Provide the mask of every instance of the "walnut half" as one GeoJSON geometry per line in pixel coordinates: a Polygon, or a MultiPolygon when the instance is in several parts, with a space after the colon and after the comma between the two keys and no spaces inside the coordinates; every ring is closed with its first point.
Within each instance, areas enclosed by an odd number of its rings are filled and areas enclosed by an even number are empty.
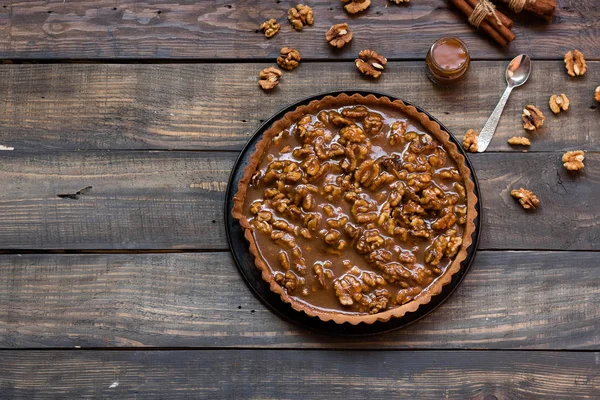
{"type": "Polygon", "coordinates": [[[348,23],[342,23],[340,24],[335,24],[327,31],[325,36],[330,45],[337,48],[341,48],[352,40],[353,34],[349,29],[348,23]]]}
{"type": "Polygon", "coordinates": [[[348,13],[353,14],[366,10],[370,5],[371,4],[371,0],[341,0],[344,5],[344,8],[348,13]]]}
{"type": "Polygon", "coordinates": [[[576,49],[572,51],[569,51],[565,54],[564,59],[565,64],[568,74],[573,77],[578,76],[584,75],[587,69],[586,62],[583,55],[580,51],[576,49]]]}
{"type": "Polygon", "coordinates": [[[561,94],[559,95],[552,95],[549,100],[549,106],[551,110],[554,114],[558,114],[561,110],[563,111],[567,111],[569,107],[570,103],[570,102],[566,95],[565,94],[561,94]]]}
{"type": "Polygon", "coordinates": [[[268,90],[272,89],[278,85],[280,77],[282,76],[282,72],[278,69],[273,67],[269,67],[264,69],[260,71],[259,76],[259,84],[263,90],[268,90]]]}
{"type": "Polygon", "coordinates": [[[580,170],[584,168],[583,162],[585,157],[584,153],[581,149],[576,151],[569,151],[564,154],[562,158],[563,165],[567,170],[574,171],[580,170]]]}
{"type": "Polygon", "coordinates": [[[381,74],[381,72],[385,67],[387,63],[387,59],[381,55],[372,50],[366,49],[359,52],[358,57],[355,61],[356,66],[361,73],[368,76],[372,76],[374,78],[378,78],[381,74]]]}
{"type": "Polygon", "coordinates": [[[521,137],[515,136],[508,139],[508,143],[512,145],[519,145],[526,146],[530,146],[531,144],[530,140],[526,137],[521,137]]]}
{"type": "Polygon", "coordinates": [[[290,71],[298,67],[299,63],[301,59],[300,53],[296,50],[288,47],[281,48],[280,55],[276,61],[279,66],[284,69],[290,71]]]}
{"type": "Polygon", "coordinates": [[[595,90],[594,97],[597,102],[600,102],[600,86],[597,86],[595,90]]]}
{"type": "Polygon", "coordinates": [[[271,19],[267,21],[260,25],[259,29],[264,32],[265,36],[269,38],[273,36],[278,32],[280,28],[280,24],[277,23],[276,19],[271,19]]]}
{"type": "Polygon", "coordinates": [[[511,196],[519,200],[520,203],[524,209],[534,209],[539,206],[540,202],[536,195],[531,191],[523,188],[519,188],[521,189],[511,191],[511,196]]]}
{"type": "Polygon", "coordinates": [[[475,130],[471,129],[469,129],[464,136],[462,144],[464,149],[471,152],[477,152],[478,150],[478,138],[479,132],[475,130]]]}
{"type": "Polygon", "coordinates": [[[297,6],[289,9],[288,12],[288,19],[292,25],[296,30],[301,31],[304,25],[313,25],[313,13],[312,8],[303,4],[298,4],[297,6]]]}
{"type": "Polygon", "coordinates": [[[541,111],[536,107],[532,105],[527,105],[525,109],[523,110],[522,119],[524,123],[524,129],[531,131],[534,131],[540,128],[544,124],[545,117],[541,111]]]}

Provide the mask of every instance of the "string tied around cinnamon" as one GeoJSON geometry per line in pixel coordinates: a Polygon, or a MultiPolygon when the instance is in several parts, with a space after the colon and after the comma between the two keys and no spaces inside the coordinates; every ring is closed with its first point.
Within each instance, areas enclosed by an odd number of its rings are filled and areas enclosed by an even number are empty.
{"type": "MultiPolygon", "coordinates": [[[[493,16],[496,21],[498,25],[503,25],[496,13],[495,6],[488,0],[480,0],[478,4],[474,8],[472,13],[468,20],[472,25],[478,28],[483,21],[489,16],[493,16]]],[[[528,0],[521,0],[526,1],[528,0]]]]}
{"type": "Polygon", "coordinates": [[[523,9],[526,4],[531,4],[535,3],[535,0],[508,0],[508,7],[513,11],[516,13],[520,13],[523,9]]]}

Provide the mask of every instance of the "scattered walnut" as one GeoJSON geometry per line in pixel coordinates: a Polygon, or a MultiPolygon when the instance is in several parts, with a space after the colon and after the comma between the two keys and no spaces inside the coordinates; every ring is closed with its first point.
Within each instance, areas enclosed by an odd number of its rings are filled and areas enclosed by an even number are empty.
{"type": "Polygon", "coordinates": [[[519,188],[521,189],[511,191],[511,196],[519,200],[520,203],[524,209],[534,209],[539,206],[540,202],[536,195],[531,191],[523,188],[519,188]]]}
{"type": "Polygon", "coordinates": [[[473,152],[477,152],[478,150],[478,138],[479,132],[475,130],[471,129],[469,129],[466,133],[463,139],[463,148],[468,151],[473,152]]]}
{"type": "Polygon", "coordinates": [[[530,140],[526,137],[522,137],[514,136],[509,139],[508,138],[508,143],[512,145],[519,145],[526,146],[530,146],[531,144],[530,140]]]}
{"type": "Polygon", "coordinates": [[[303,4],[299,4],[295,7],[288,9],[288,19],[292,25],[296,30],[302,30],[304,25],[313,25],[313,13],[312,8],[303,4]]]}
{"type": "Polygon", "coordinates": [[[561,94],[559,95],[552,95],[549,100],[549,106],[551,110],[554,114],[558,114],[561,110],[563,111],[567,111],[569,107],[570,103],[570,102],[566,95],[565,94],[561,94]]]}
{"type": "Polygon", "coordinates": [[[260,30],[262,30],[267,38],[269,38],[273,36],[278,32],[280,28],[280,24],[277,23],[276,19],[271,19],[267,21],[266,21],[260,25],[260,30]]]}
{"type": "Polygon", "coordinates": [[[522,119],[524,123],[524,129],[531,131],[534,131],[540,128],[544,124],[545,117],[541,111],[536,107],[532,105],[527,105],[525,109],[523,110],[522,119]]]}
{"type": "Polygon", "coordinates": [[[596,86],[594,97],[597,102],[600,102],[600,86],[598,86],[597,88],[596,86]]]}
{"type": "Polygon", "coordinates": [[[298,67],[299,63],[301,59],[300,53],[296,50],[288,47],[281,48],[280,55],[276,61],[279,66],[284,69],[290,71],[298,67]]]}
{"type": "Polygon", "coordinates": [[[370,5],[371,4],[371,0],[340,0],[345,4],[344,7],[345,9],[348,13],[353,14],[366,10],[370,5]]]}
{"type": "Polygon", "coordinates": [[[586,63],[583,55],[580,51],[576,49],[572,51],[568,51],[565,55],[564,58],[565,65],[568,73],[571,77],[584,75],[587,69],[586,63]]]}
{"type": "Polygon", "coordinates": [[[563,164],[566,169],[571,171],[575,171],[583,169],[584,167],[583,161],[585,157],[584,153],[581,149],[576,151],[569,151],[564,154],[562,158],[563,164]]]}
{"type": "Polygon", "coordinates": [[[385,67],[387,63],[387,59],[381,55],[372,50],[367,49],[362,51],[358,54],[358,58],[355,61],[356,66],[361,73],[368,76],[372,76],[374,78],[378,78],[381,74],[381,72],[385,67]]]}
{"type": "Polygon", "coordinates": [[[325,36],[330,45],[337,48],[342,48],[345,44],[350,42],[353,37],[353,32],[350,31],[347,23],[342,23],[340,24],[335,24],[326,32],[325,36]]]}
{"type": "Polygon", "coordinates": [[[278,69],[274,67],[269,67],[260,71],[259,76],[259,84],[263,90],[269,90],[273,88],[278,85],[280,77],[282,76],[282,72],[278,69]]]}
{"type": "Polygon", "coordinates": [[[389,0],[395,3],[396,4],[407,3],[411,1],[409,0],[389,0]]]}

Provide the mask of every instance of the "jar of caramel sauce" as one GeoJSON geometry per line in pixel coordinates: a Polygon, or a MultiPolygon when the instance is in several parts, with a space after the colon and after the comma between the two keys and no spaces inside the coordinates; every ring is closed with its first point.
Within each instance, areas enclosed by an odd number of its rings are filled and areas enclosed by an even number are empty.
{"type": "Polygon", "coordinates": [[[436,41],[429,50],[426,57],[427,75],[433,82],[441,86],[448,86],[460,80],[468,69],[470,62],[470,56],[467,47],[463,41],[455,37],[445,37],[436,41]]]}

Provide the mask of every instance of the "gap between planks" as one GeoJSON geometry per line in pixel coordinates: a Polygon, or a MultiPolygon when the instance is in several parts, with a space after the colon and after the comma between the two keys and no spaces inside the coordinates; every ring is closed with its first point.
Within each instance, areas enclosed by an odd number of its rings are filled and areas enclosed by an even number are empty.
{"type": "MultiPolygon", "coordinates": [[[[148,64],[146,65],[156,64],[160,65],[167,64],[243,64],[274,63],[276,57],[261,57],[259,58],[247,58],[243,59],[233,58],[225,58],[221,59],[209,58],[187,59],[188,58],[176,59],[169,59],[117,58],[79,59],[46,58],[44,59],[12,59],[10,58],[0,59],[0,64],[13,64],[17,65],[36,64],[148,64]]],[[[301,63],[354,63],[353,59],[329,58],[303,58],[301,63]]],[[[486,58],[472,57],[471,62],[491,62],[510,61],[513,57],[499,58],[486,58]]],[[[416,58],[387,58],[388,62],[425,62],[425,58],[418,57],[416,58]]],[[[531,61],[562,61],[562,58],[544,57],[535,57],[531,61]]],[[[600,61],[600,58],[590,58],[586,57],[586,62],[596,61],[600,61]]]]}
{"type": "MultiPolygon", "coordinates": [[[[342,351],[358,353],[391,352],[477,352],[488,352],[537,353],[600,353],[599,349],[543,349],[501,348],[411,348],[365,348],[347,347],[325,348],[293,347],[249,347],[235,346],[231,347],[221,346],[200,346],[196,347],[190,346],[184,346],[182,347],[68,347],[10,348],[0,347],[0,351],[5,352],[23,352],[27,351],[34,352],[120,352],[168,352],[201,351],[289,351],[314,352],[338,352],[342,351]]],[[[376,336],[387,335],[385,333],[376,336]]]]}

